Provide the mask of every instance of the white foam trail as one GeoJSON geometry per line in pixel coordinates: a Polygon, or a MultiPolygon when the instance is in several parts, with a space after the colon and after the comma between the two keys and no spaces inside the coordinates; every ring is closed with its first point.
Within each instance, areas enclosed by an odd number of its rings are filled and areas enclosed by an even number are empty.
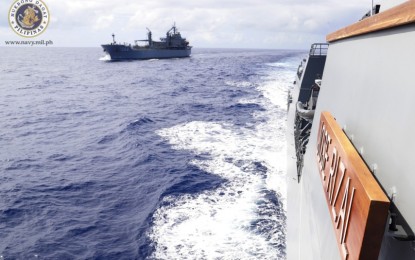
{"type": "MultiPolygon", "coordinates": [[[[194,121],[158,131],[159,135],[168,140],[174,149],[191,151],[196,154],[210,155],[210,160],[192,160],[192,164],[209,173],[217,175],[226,180],[219,188],[196,194],[178,196],[168,196],[163,199],[167,202],[154,213],[154,224],[148,235],[156,246],[152,257],[159,259],[276,259],[285,257],[285,250],[277,246],[285,244],[285,203],[286,143],[285,139],[286,109],[286,97],[287,87],[293,77],[295,69],[289,68],[277,74],[269,73],[264,84],[258,87],[265,97],[257,100],[242,100],[241,103],[256,103],[264,107],[265,111],[259,112],[254,116],[267,119],[252,128],[238,127],[221,122],[212,122],[194,121]],[[284,205],[284,209],[279,209],[283,214],[277,215],[278,208],[272,208],[272,214],[260,214],[266,207],[263,202],[267,202],[263,193],[267,190],[274,190],[284,205]],[[258,227],[252,223],[271,223],[270,226],[258,227]],[[262,222],[257,221],[259,215],[262,222]]],[[[246,83],[239,84],[235,83],[234,87],[248,87],[246,83]]]]}
{"type": "Polygon", "coordinates": [[[108,54],[107,54],[104,56],[99,58],[100,61],[110,61],[111,59],[110,55],[108,54]]]}
{"type": "Polygon", "coordinates": [[[232,87],[242,87],[240,88],[251,87],[252,85],[252,83],[247,81],[226,81],[225,84],[232,87]]]}

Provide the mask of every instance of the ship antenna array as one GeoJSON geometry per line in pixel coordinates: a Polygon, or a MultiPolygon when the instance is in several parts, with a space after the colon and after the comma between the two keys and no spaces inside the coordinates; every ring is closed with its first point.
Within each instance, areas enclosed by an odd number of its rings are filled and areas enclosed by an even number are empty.
{"type": "Polygon", "coordinates": [[[371,7],[371,16],[373,16],[373,13],[374,1],[372,0],[371,7]]]}

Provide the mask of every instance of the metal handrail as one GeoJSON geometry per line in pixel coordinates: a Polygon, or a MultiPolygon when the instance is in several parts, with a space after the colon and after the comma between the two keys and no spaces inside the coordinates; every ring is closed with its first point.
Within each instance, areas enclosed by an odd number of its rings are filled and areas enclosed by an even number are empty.
{"type": "Polygon", "coordinates": [[[309,55],[312,56],[326,56],[328,51],[329,45],[328,43],[315,43],[311,46],[309,55]]]}

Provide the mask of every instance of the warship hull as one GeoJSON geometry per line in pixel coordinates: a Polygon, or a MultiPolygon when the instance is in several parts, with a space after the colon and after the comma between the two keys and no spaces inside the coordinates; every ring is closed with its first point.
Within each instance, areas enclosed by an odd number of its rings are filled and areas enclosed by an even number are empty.
{"type": "Polygon", "coordinates": [[[123,45],[113,45],[109,44],[107,45],[102,45],[103,49],[109,55],[113,61],[128,60],[135,60],[158,59],[181,58],[189,57],[191,54],[191,48],[179,49],[159,49],[145,48],[135,49],[129,46],[123,45]]]}
{"type": "Polygon", "coordinates": [[[287,259],[340,259],[344,260],[361,259],[415,259],[415,209],[413,202],[415,179],[412,167],[415,125],[413,104],[414,88],[412,66],[415,55],[413,44],[415,37],[415,1],[408,1],[392,8],[327,35],[328,48],[319,48],[322,44],[313,45],[308,57],[301,62],[296,79],[288,97],[287,166],[287,259]],[[328,49],[323,52],[315,50],[328,49]],[[312,99],[318,95],[318,100],[312,99]]]}

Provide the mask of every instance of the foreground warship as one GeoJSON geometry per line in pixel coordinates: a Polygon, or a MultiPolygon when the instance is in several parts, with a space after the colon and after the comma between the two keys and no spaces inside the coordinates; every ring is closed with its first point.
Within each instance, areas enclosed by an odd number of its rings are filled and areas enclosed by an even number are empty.
{"type": "Polygon", "coordinates": [[[154,59],[159,59],[178,58],[189,57],[191,53],[191,47],[186,39],[182,37],[176,26],[174,24],[171,29],[166,34],[166,38],[160,38],[160,41],[153,41],[151,32],[147,27],[148,33],[148,39],[144,40],[136,40],[134,45],[128,44],[120,44],[115,41],[115,35],[112,33],[113,41],[111,44],[107,44],[101,45],[106,53],[115,61],[120,60],[154,59]],[[145,42],[148,43],[142,46],[138,44],[140,42],[145,42]]]}
{"type": "Polygon", "coordinates": [[[294,84],[288,96],[287,140],[288,144],[287,187],[287,259],[415,259],[415,205],[414,200],[415,176],[413,166],[415,122],[413,64],[415,57],[415,1],[399,3],[379,11],[379,5],[360,21],[328,35],[326,43],[312,45],[309,55],[300,64],[294,84]]]}

